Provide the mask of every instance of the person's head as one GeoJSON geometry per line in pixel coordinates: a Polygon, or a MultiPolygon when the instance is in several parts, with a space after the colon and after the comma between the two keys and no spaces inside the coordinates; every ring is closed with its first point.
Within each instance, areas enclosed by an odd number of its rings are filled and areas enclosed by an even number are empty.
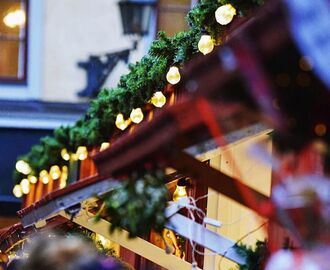
{"type": "Polygon", "coordinates": [[[10,261],[9,260],[8,266],[7,264],[6,270],[22,270],[23,260],[21,259],[14,259],[10,261]]]}
{"type": "Polygon", "coordinates": [[[82,265],[86,265],[93,261],[97,260],[97,254],[93,248],[85,242],[78,238],[74,237],[70,237],[68,238],[60,236],[55,237],[40,237],[33,239],[29,252],[28,250],[29,256],[25,261],[23,269],[26,270],[80,270],[82,265]]]}

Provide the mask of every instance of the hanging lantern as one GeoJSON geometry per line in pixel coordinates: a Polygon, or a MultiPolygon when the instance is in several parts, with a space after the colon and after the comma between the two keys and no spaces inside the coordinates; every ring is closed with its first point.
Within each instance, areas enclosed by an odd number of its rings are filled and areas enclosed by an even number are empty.
{"type": "Polygon", "coordinates": [[[48,184],[49,182],[49,175],[47,171],[48,170],[42,170],[39,174],[39,176],[43,184],[48,184]]]}
{"type": "Polygon", "coordinates": [[[181,77],[178,67],[174,66],[172,66],[167,73],[166,78],[169,83],[173,85],[177,84],[181,79],[181,77]]]}
{"type": "Polygon", "coordinates": [[[213,51],[214,47],[214,43],[211,36],[209,35],[202,35],[198,43],[198,47],[199,51],[205,55],[213,51]]]}
{"type": "Polygon", "coordinates": [[[51,167],[50,170],[49,174],[52,179],[55,180],[59,179],[59,178],[61,174],[61,172],[59,166],[55,165],[51,167]]]}
{"type": "Polygon", "coordinates": [[[31,171],[31,169],[28,163],[22,160],[18,160],[20,161],[17,161],[15,167],[17,171],[23,174],[28,175],[31,171]]]}
{"type": "Polygon", "coordinates": [[[154,7],[157,1],[155,0],[122,0],[117,4],[119,4],[124,34],[132,35],[133,34],[141,36],[148,34],[150,18],[154,7]]]}
{"type": "Polygon", "coordinates": [[[83,160],[85,160],[88,156],[88,154],[87,147],[83,146],[79,146],[77,149],[76,154],[77,158],[82,161],[83,160]]]}
{"type": "Polygon", "coordinates": [[[13,189],[13,193],[15,197],[19,198],[23,196],[23,191],[22,193],[21,186],[17,184],[16,184],[13,189]]]}
{"type": "Polygon", "coordinates": [[[30,192],[30,183],[28,179],[25,178],[21,180],[20,185],[22,193],[26,195],[30,192]]]}
{"type": "Polygon", "coordinates": [[[29,174],[28,179],[31,184],[36,184],[38,180],[36,176],[30,175],[29,174]]]}
{"type": "Polygon", "coordinates": [[[222,25],[226,25],[230,23],[233,19],[233,18],[236,14],[236,9],[230,4],[226,4],[221,6],[215,11],[215,17],[217,22],[222,25]]]}
{"type": "Polygon", "coordinates": [[[138,124],[143,120],[144,116],[142,111],[141,108],[136,108],[131,111],[130,118],[132,122],[138,124]]]}
{"type": "Polygon", "coordinates": [[[125,130],[129,124],[129,121],[124,119],[124,118],[123,114],[119,113],[116,118],[115,124],[117,127],[118,128],[121,130],[125,130]]]}
{"type": "Polygon", "coordinates": [[[164,106],[166,103],[166,98],[164,94],[160,91],[156,91],[158,92],[155,92],[151,99],[151,103],[156,107],[160,108],[164,106]]]}
{"type": "Polygon", "coordinates": [[[104,142],[101,144],[100,151],[104,151],[106,149],[110,147],[110,143],[108,142],[104,142]]]}
{"type": "Polygon", "coordinates": [[[173,194],[173,201],[176,202],[180,200],[182,198],[187,197],[186,184],[186,180],[183,178],[178,180],[176,188],[173,194]]]}
{"type": "Polygon", "coordinates": [[[66,148],[63,148],[61,151],[61,156],[64,160],[69,161],[70,159],[70,154],[68,153],[66,148]]]}

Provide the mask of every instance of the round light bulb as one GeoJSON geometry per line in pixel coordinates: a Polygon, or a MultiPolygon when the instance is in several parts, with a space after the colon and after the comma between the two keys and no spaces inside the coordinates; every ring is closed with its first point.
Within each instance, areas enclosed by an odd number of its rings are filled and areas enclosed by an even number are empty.
{"type": "Polygon", "coordinates": [[[36,176],[30,175],[29,174],[28,179],[31,184],[36,184],[38,180],[36,176]]]}
{"type": "Polygon", "coordinates": [[[54,180],[60,179],[59,178],[61,174],[61,172],[59,166],[55,165],[53,165],[50,169],[50,173],[49,171],[50,177],[54,180]]]}
{"type": "Polygon", "coordinates": [[[13,11],[8,13],[3,19],[4,24],[9,27],[12,28],[17,27],[15,26],[20,26],[24,25],[24,24],[26,20],[25,11],[20,9],[19,10],[13,11]]]}
{"type": "Polygon", "coordinates": [[[43,184],[48,184],[49,182],[49,176],[47,170],[42,170],[39,174],[40,177],[43,184]]]}
{"type": "Polygon", "coordinates": [[[13,189],[13,193],[15,197],[19,198],[23,196],[23,193],[21,189],[21,186],[17,184],[18,185],[15,185],[13,189]]]}
{"type": "Polygon", "coordinates": [[[136,108],[131,111],[130,118],[134,124],[135,123],[138,124],[143,120],[144,116],[142,111],[141,108],[136,108]]]}
{"type": "Polygon", "coordinates": [[[178,67],[174,66],[172,66],[167,73],[166,78],[169,83],[173,85],[177,84],[180,81],[181,77],[178,67]]]}
{"type": "Polygon", "coordinates": [[[31,169],[28,163],[22,160],[18,160],[20,161],[17,161],[15,167],[17,171],[23,174],[28,175],[31,171],[31,169]]]}
{"type": "Polygon", "coordinates": [[[22,179],[20,183],[21,189],[23,194],[27,195],[30,191],[30,184],[29,180],[25,178],[26,179],[22,179]]]}
{"type": "Polygon", "coordinates": [[[160,108],[164,106],[166,103],[166,98],[164,94],[160,91],[156,91],[158,92],[155,92],[151,99],[151,103],[156,107],[160,108]]]}
{"type": "Polygon", "coordinates": [[[76,154],[78,159],[81,160],[85,160],[88,156],[88,154],[87,147],[83,146],[79,146],[77,149],[76,154]]]}
{"type": "Polygon", "coordinates": [[[127,127],[129,123],[129,121],[124,119],[124,118],[123,114],[119,113],[116,118],[115,124],[117,127],[118,128],[121,130],[125,130],[127,127]]]}
{"type": "Polygon", "coordinates": [[[68,150],[64,148],[64,149],[61,150],[61,156],[64,160],[69,161],[70,159],[70,154],[66,151],[68,150]]]}
{"type": "Polygon", "coordinates": [[[236,9],[230,4],[226,4],[221,6],[215,11],[215,17],[217,22],[222,25],[226,25],[230,23],[233,19],[233,18],[236,14],[236,9]]]}
{"type": "Polygon", "coordinates": [[[202,35],[198,43],[198,47],[199,51],[205,55],[213,51],[214,47],[214,43],[210,35],[202,35]]]}
{"type": "Polygon", "coordinates": [[[108,142],[104,142],[101,144],[100,151],[104,151],[106,149],[110,147],[110,143],[108,142]]]}

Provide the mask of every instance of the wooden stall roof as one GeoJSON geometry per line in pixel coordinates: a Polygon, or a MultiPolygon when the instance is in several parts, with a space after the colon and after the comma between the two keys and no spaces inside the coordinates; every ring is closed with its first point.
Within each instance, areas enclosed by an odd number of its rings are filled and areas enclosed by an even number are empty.
{"type": "Polygon", "coordinates": [[[153,120],[149,122],[146,121],[135,127],[133,132],[126,132],[113,143],[110,148],[93,156],[99,170],[98,176],[88,178],[73,184],[64,189],[55,191],[47,195],[39,201],[28,207],[19,211],[18,215],[22,218],[22,223],[24,227],[28,226],[41,219],[48,214],[68,208],[93,195],[99,194],[114,187],[116,181],[111,181],[113,176],[119,176],[126,175],[131,169],[144,164],[157,157],[159,162],[165,165],[173,165],[184,173],[189,173],[192,164],[196,170],[191,172],[196,176],[204,179],[206,185],[225,193],[239,202],[245,204],[240,189],[247,189],[259,200],[265,200],[269,198],[240,183],[239,181],[208,167],[209,174],[203,174],[203,165],[183,151],[186,148],[213,138],[203,116],[197,108],[201,97],[219,101],[226,100],[212,111],[217,121],[221,123],[223,134],[257,123],[258,118],[243,107],[229,102],[222,94],[228,92],[228,82],[240,81],[245,74],[238,65],[233,62],[228,49],[235,51],[242,41],[254,39],[259,55],[270,55],[290,41],[290,35],[286,22],[283,18],[279,1],[274,1],[263,7],[257,16],[250,20],[238,30],[233,32],[227,42],[222,46],[215,49],[211,54],[193,59],[183,70],[184,77],[178,88],[186,90],[176,104],[167,107],[157,112],[153,120]]]}

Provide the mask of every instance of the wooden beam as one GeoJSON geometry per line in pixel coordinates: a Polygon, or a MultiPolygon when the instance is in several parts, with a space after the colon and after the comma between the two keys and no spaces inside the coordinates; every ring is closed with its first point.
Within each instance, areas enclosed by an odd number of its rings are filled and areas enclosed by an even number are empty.
{"type": "Polygon", "coordinates": [[[169,165],[184,174],[187,175],[224,195],[249,208],[250,208],[259,213],[258,209],[258,205],[254,204],[250,204],[245,195],[246,194],[250,197],[248,198],[255,201],[258,203],[268,201],[269,197],[266,196],[249,187],[238,180],[227,175],[219,171],[196,159],[190,155],[182,151],[177,150],[169,152],[170,157],[168,159],[169,165]]]}
{"type": "MultiPolygon", "coordinates": [[[[116,231],[110,235],[109,231],[110,223],[107,221],[102,219],[96,223],[95,223],[91,217],[86,215],[86,214],[82,212],[74,218],[73,222],[82,226],[87,229],[99,234],[112,241],[117,243],[122,246],[147,259],[155,263],[160,266],[170,270],[191,270],[192,266],[191,264],[174,255],[170,254],[166,254],[164,250],[152,244],[141,238],[136,238],[130,239],[128,236],[128,232],[124,230],[120,231],[116,231]]],[[[71,219],[64,211],[59,213],[64,217],[71,219]]],[[[201,270],[200,267],[196,269],[201,270]]]]}

